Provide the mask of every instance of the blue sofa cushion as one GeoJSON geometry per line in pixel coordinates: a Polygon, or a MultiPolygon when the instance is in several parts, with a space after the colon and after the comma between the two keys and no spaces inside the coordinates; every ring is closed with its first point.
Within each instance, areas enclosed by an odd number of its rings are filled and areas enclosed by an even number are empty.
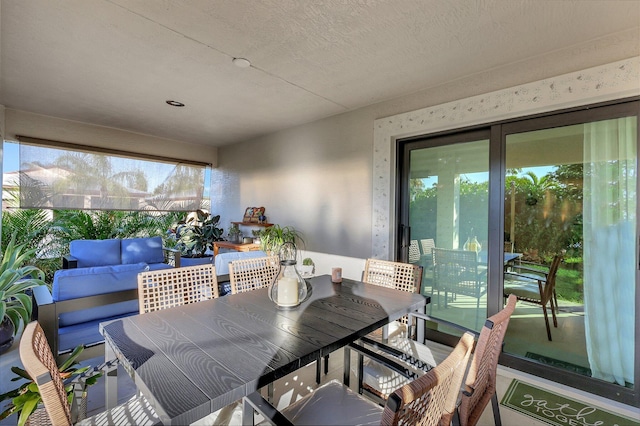
{"type": "Polygon", "coordinates": [[[52,289],[52,295],[54,302],[132,289],[137,288],[137,273],[148,270],[148,265],[144,263],[127,265],[114,265],[61,270],[55,271],[52,289]]]}
{"type": "Polygon", "coordinates": [[[75,240],[70,242],[70,255],[74,257],[78,260],[77,268],[122,264],[121,260],[120,239],[108,239],[104,240],[75,240]]]}
{"type": "Polygon", "coordinates": [[[130,315],[139,313],[139,303],[138,299],[134,299],[125,301],[71,312],[61,313],[59,316],[59,331],[66,327],[77,325],[94,321],[100,322],[105,321],[109,318],[125,315],[130,315]]]}
{"type": "Polygon", "coordinates": [[[162,238],[158,236],[154,237],[125,239],[121,239],[121,262],[117,263],[128,264],[145,263],[149,264],[160,263],[164,263],[163,243],[162,238]]]}
{"type": "Polygon", "coordinates": [[[105,340],[99,331],[99,323],[121,318],[139,313],[138,300],[133,301],[123,302],[131,307],[135,304],[135,310],[128,313],[95,319],[87,322],[80,323],[73,325],[59,328],[59,337],[58,341],[59,347],[58,351],[63,352],[74,349],[76,346],[81,345],[89,346],[93,344],[100,343],[105,340]]]}

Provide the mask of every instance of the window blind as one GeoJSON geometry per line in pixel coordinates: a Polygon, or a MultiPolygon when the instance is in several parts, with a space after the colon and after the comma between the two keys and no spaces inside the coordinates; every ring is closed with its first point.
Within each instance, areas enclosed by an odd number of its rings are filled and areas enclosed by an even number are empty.
{"type": "Polygon", "coordinates": [[[95,148],[61,142],[19,136],[19,178],[20,208],[80,209],[85,210],[129,210],[192,211],[202,207],[203,199],[208,198],[206,180],[210,173],[210,164],[191,162],[119,151],[95,148]]]}

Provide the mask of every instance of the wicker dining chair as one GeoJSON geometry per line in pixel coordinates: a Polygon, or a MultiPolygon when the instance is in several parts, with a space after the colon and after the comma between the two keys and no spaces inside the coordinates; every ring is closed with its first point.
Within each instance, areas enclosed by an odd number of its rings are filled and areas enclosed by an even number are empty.
{"type": "Polygon", "coordinates": [[[229,263],[229,274],[231,286],[231,293],[236,294],[260,288],[266,287],[271,284],[278,273],[279,269],[279,260],[278,256],[269,256],[264,257],[236,260],[229,263]]]}
{"type": "Polygon", "coordinates": [[[409,263],[416,263],[420,261],[421,257],[420,249],[419,247],[418,240],[412,240],[410,241],[409,252],[409,263]]]}
{"type": "Polygon", "coordinates": [[[336,380],[332,380],[279,412],[292,424],[312,424],[335,425],[356,424],[405,425],[449,425],[453,417],[459,392],[468,363],[474,339],[473,334],[465,333],[454,349],[444,361],[430,371],[394,391],[388,398],[384,407],[353,391],[336,380]]]}
{"type": "Polygon", "coordinates": [[[219,297],[219,292],[215,268],[212,264],[201,265],[142,272],[138,274],[139,309],[141,314],[167,308],[219,297]]]}
{"type": "Polygon", "coordinates": [[[496,388],[497,369],[498,359],[502,349],[504,339],[511,316],[514,312],[517,300],[516,296],[509,295],[506,306],[499,312],[487,319],[482,329],[476,345],[470,368],[465,380],[465,386],[461,394],[461,399],[458,411],[461,426],[473,426],[477,424],[481,415],[490,401],[492,401],[494,420],[497,426],[501,424],[496,388]]]}
{"type": "MultiPolygon", "coordinates": [[[[37,321],[33,321],[26,326],[21,339],[19,348],[20,358],[27,373],[34,378],[36,383],[51,424],[55,426],[68,426],[72,424],[72,413],[71,406],[68,401],[64,384],[43,330],[37,321]]],[[[153,409],[142,395],[131,399],[125,403],[89,418],[79,421],[77,425],[97,425],[134,424],[142,426],[161,424],[153,409]]]]}
{"type": "MultiPolygon", "coordinates": [[[[492,404],[495,425],[501,425],[501,421],[496,389],[497,366],[508,324],[517,302],[516,295],[510,295],[507,300],[506,306],[499,312],[486,319],[478,338],[469,370],[465,380],[465,385],[460,391],[459,422],[462,426],[475,426],[490,400],[492,404]]],[[[377,347],[379,352],[398,359],[424,371],[428,371],[442,362],[450,351],[450,347],[430,341],[420,343],[410,339],[396,340],[391,348],[379,345],[376,341],[364,339],[362,343],[377,347]]],[[[408,382],[405,377],[377,363],[359,358],[362,374],[359,378],[358,388],[375,399],[383,399],[396,388],[408,382]]],[[[421,319],[443,322],[442,320],[433,319],[423,314],[410,314],[421,319]]],[[[465,331],[463,327],[447,322],[447,324],[465,331]]],[[[467,334],[474,331],[466,330],[467,334]]]]}
{"type": "MultiPolygon", "coordinates": [[[[423,271],[423,266],[413,264],[374,259],[371,258],[366,260],[365,267],[363,274],[363,282],[413,293],[418,293],[420,290],[423,271]]],[[[408,317],[405,316],[400,319],[389,324],[389,329],[388,331],[390,336],[401,334],[406,331],[406,327],[408,323],[408,317]]]]}

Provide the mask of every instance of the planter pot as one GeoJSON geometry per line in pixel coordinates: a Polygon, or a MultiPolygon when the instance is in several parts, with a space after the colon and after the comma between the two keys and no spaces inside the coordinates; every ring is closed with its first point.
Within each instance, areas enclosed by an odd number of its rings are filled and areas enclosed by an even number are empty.
{"type": "Polygon", "coordinates": [[[297,267],[300,274],[304,277],[308,277],[313,275],[314,269],[314,265],[300,265],[297,267]]]}
{"type": "Polygon", "coordinates": [[[181,266],[185,267],[188,266],[195,266],[199,265],[212,264],[213,260],[213,256],[207,256],[203,257],[195,257],[197,258],[182,257],[180,258],[180,262],[181,266]]]}
{"type": "Polygon", "coordinates": [[[5,316],[0,324],[0,354],[1,354],[8,350],[12,345],[14,340],[13,331],[14,331],[12,322],[5,316]]]}

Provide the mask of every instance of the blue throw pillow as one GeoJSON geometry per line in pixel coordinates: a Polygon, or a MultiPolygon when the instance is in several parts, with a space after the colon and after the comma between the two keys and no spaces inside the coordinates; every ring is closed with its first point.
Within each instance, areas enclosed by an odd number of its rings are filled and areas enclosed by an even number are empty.
{"type": "Polygon", "coordinates": [[[75,240],[70,242],[70,255],[78,259],[78,268],[121,264],[120,239],[107,239],[105,240],[75,240]]]}
{"type": "Polygon", "coordinates": [[[121,248],[122,264],[134,264],[143,262],[150,264],[164,262],[163,243],[161,237],[157,236],[158,237],[141,238],[125,239],[121,240],[121,248]]]}

